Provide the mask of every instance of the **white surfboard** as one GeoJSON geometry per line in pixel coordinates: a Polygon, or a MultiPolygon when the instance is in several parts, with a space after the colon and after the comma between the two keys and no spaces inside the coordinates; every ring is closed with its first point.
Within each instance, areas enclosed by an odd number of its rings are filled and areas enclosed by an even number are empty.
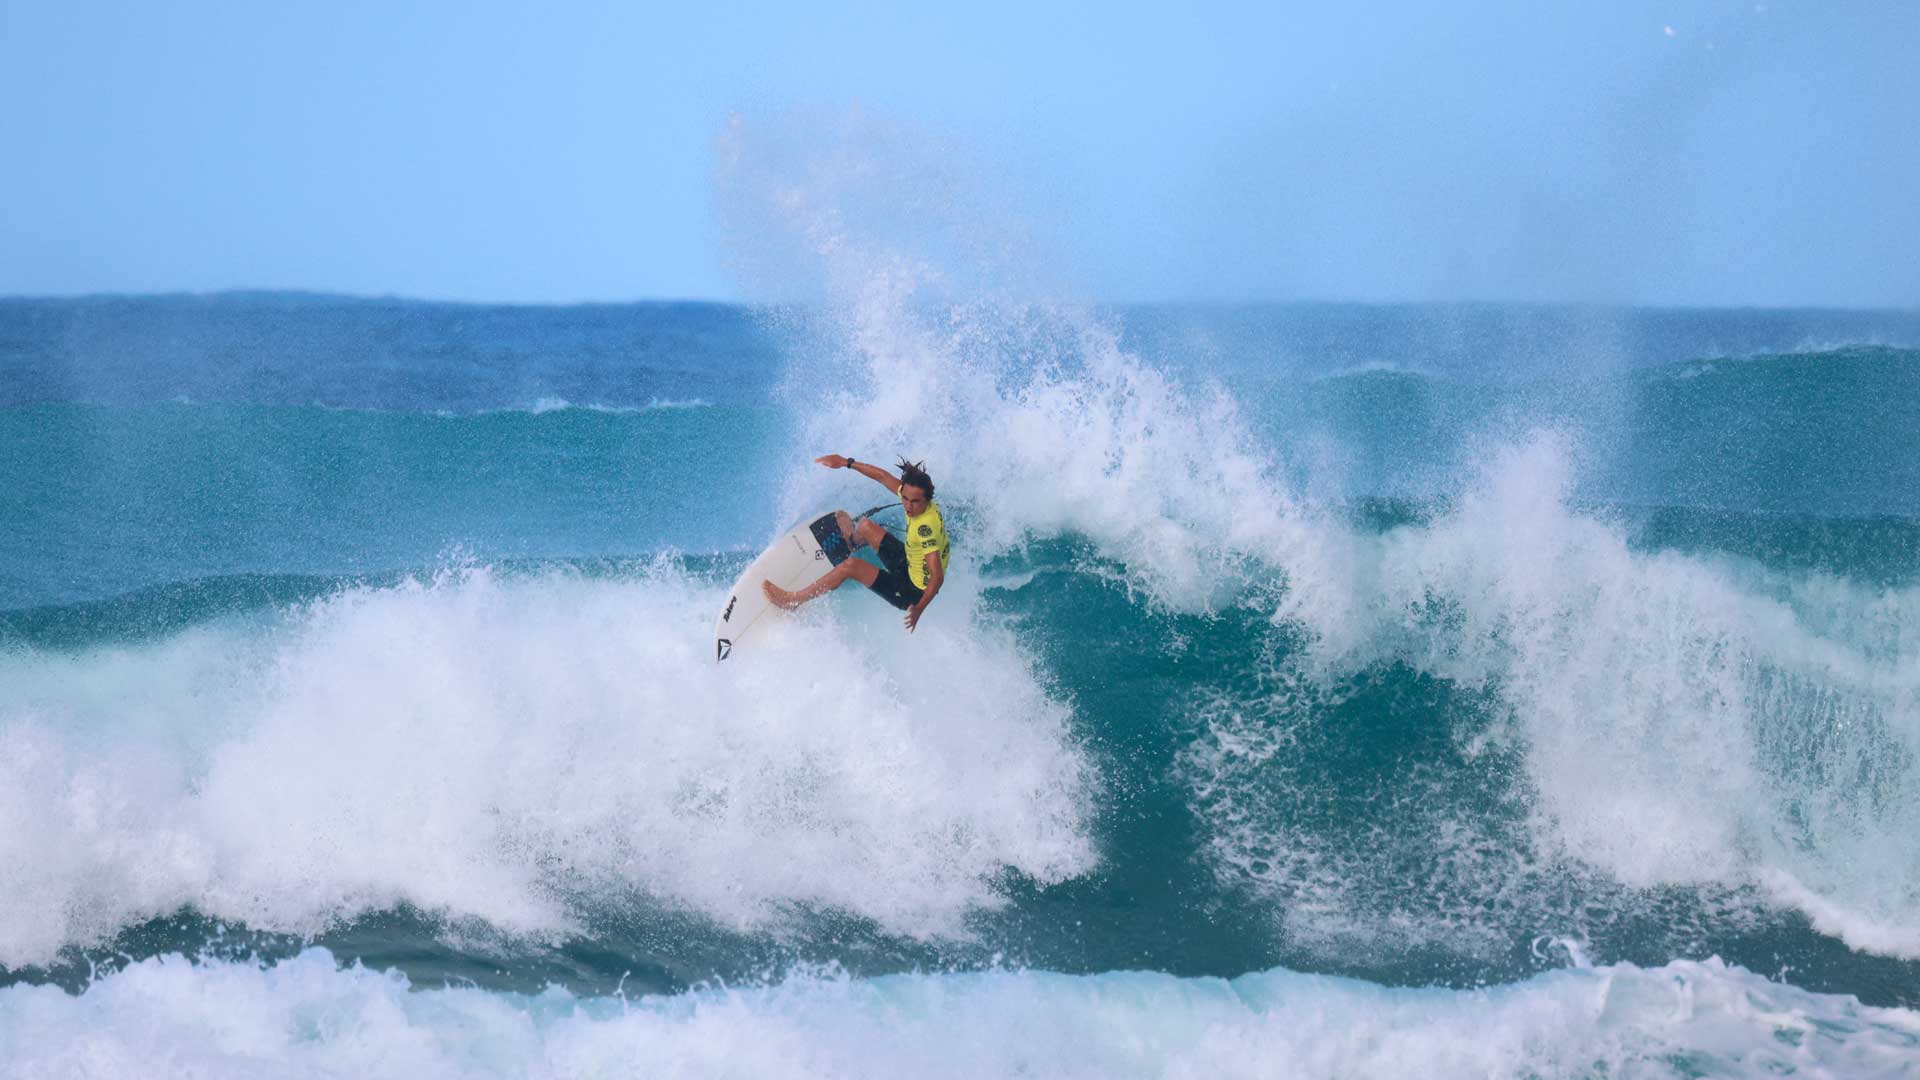
{"type": "Polygon", "coordinates": [[[765,580],[791,592],[812,583],[851,554],[831,512],[797,526],[774,541],[740,576],[734,584],[716,622],[716,660],[725,661],[785,614],[767,599],[761,585],[765,580]]]}

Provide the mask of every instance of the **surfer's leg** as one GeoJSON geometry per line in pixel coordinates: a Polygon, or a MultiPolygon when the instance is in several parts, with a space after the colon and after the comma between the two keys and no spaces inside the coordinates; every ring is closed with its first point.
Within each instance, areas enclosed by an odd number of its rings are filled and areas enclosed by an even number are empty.
{"type": "Polygon", "coordinates": [[[835,589],[850,579],[870,587],[878,577],[878,569],[864,560],[849,558],[806,587],[792,592],[780,588],[769,581],[763,582],[763,589],[769,600],[777,606],[790,610],[835,589]]]}
{"type": "Polygon", "coordinates": [[[882,526],[868,518],[863,518],[856,524],[853,536],[853,543],[855,547],[862,545],[871,546],[876,552],[888,534],[882,526]]]}

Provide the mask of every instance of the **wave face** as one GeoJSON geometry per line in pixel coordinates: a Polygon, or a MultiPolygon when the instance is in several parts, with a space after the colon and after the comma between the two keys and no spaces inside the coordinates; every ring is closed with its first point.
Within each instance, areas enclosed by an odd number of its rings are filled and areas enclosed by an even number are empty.
{"type": "Polygon", "coordinates": [[[697,1073],[757,1045],[773,1075],[1264,1072],[1283,1059],[1307,1074],[1718,1075],[1776,1068],[1895,1074],[1912,1058],[1920,982],[1920,325],[1911,314],[1324,307],[1093,310],[962,294],[915,262],[892,257],[799,190],[827,295],[789,310],[685,306],[502,309],[272,296],[0,303],[0,561],[0,1037],[21,1075],[69,1068],[75,1032],[97,1032],[94,1061],[135,1067],[141,1031],[174,1031],[182,1072],[568,1072],[644,1057],[697,1073]],[[952,581],[911,638],[892,610],[850,589],[810,608],[746,662],[715,667],[706,633],[726,587],[766,539],[803,514],[881,502],[881,492],[807,463],[824,451],[926,459],[957,541],[952,581]]]}

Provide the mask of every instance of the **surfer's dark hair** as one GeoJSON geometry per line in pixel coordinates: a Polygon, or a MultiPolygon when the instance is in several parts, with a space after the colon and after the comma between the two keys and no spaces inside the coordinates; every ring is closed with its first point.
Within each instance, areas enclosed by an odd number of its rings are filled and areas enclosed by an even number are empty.
{"type": "Polygon", "coordinates": [[[925,470],[923,462],[909,462],[902,456],[898,464],[901,474],[902,484],[909,484],[921,488],[930,501],[934,495],[934,483],[925,470]]]}

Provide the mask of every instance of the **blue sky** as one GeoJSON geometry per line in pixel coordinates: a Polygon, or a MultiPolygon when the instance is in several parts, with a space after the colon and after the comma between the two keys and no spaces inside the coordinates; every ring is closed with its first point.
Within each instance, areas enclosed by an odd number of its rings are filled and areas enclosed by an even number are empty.
{"type": "Polygon", "coordinates": [[[745,5],[342,3],[6,3],[0,21],[0,295],[288,288],[470,300],[552,301],[751,296],[757,287],[729,271],[755,241],[716,225],[716,150],[733,115],[801,144],[819,115],[858,111],[952,149],[947,167],[1004,196],[997,210],[1029,222],[1080,294],[1111,300],[1524,300],[1694,304],[1910,306],[1920,302],[1920,5],[1905,3],[1684,2],[1293,5],[745,5]]]}

